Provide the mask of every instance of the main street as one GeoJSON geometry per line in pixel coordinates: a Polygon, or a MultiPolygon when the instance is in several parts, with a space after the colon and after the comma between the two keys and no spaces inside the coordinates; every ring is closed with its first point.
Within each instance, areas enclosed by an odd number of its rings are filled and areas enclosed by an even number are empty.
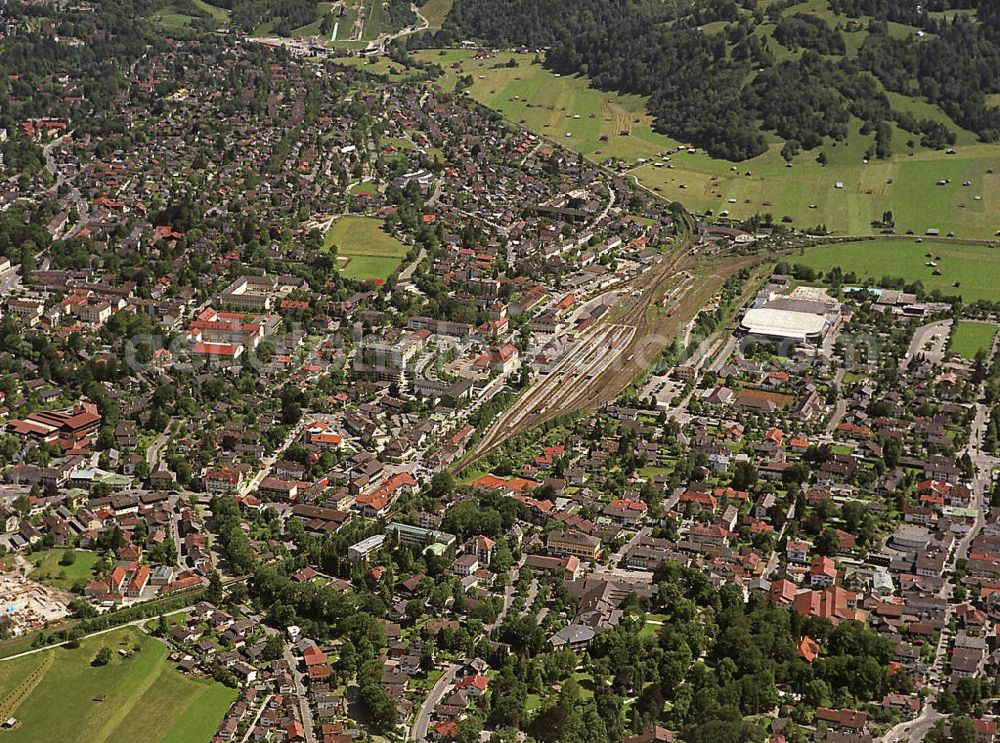
{"type": "Polygon", "coordinates": [[[418,712],[413,726],[411,730],[411,739],[417,741],[427,741],[427,733],[431,715],[455,679],[455,675],[459,668],[459,664],[451,663],[446,669],[442,676],[437,681],[418,712]]]}

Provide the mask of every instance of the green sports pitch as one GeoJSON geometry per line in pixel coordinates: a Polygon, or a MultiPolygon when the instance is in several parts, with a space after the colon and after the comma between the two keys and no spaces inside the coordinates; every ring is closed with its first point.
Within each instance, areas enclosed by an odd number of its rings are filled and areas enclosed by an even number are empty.
{"type": "Polygon", "coordinates": [[[341,270],[346,277],[354,279],[383,281],[394,273],[408,252],[407,246],[384,230],[384,222],[378,219],[356,216],[345,216],[338,219],[326,233],[324,241],[324,248],[336,247],[338,258],[343,264],[341,270]]]}
{"type": "Polygon", "coordinates": [[[981,350],[988,355],[997,333],[997,326],[991,323],[963,321],[956,324],[949,339],[948,350],[968,360],[974,359],[981,350]]]}

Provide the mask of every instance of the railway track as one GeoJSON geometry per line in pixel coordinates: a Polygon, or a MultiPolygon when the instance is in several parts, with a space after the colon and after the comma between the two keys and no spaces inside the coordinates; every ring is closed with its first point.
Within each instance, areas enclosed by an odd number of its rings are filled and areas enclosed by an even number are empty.
{"type": "Polygon", "coordinates": [[[487,428],[473,453],[460,463],[462,469],[469,467],[498,449],[508,440],[566,413],[597,408],[614,400],[636,375],[643,371],[719,289],[726,279],[734,273],[761,260],[755,256],[736,256],[723,259],[715,270],[702,276],[697,276],[688,271],[697,264],[697,257],[688,252],[689,242],[685,240],[679,247],[683,255],[665,256],[654,270],[633,284],[643,292],[622,314],[598,324],[582,337],[559,365],[517,400],[514,405],[487,428]],[[650,311],[656,304],[671,304],[675,311],[664,320],[650,318],[650,311]]]}

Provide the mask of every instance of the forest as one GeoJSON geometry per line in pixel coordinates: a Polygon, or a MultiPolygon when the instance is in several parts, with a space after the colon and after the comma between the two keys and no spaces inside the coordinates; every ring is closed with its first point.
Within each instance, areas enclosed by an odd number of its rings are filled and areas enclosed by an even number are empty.
{"type": "Polygon", "coordinates": [[[784,14],[790,3],[771,4],[765,13],[757,0],[711,0],[691,9],[687,3],[642,1],[557,3],[553,0],[518,0],[513,7],[499,0],[458,0],[444,27],[432,40],[440,45],[474,37],[499,46],[548,47],[544,63],[558,73],[588,75],[598,89],[645,95],[657,130],[728,160],[743,161],[765,152],[769,132],[786,141],[787,154],[846,139],[852,115],[863,122],[862,134],[877,134],[868,157],[888,158],[892,153],[890,121],[909,133],[925,147],[943,148],[955,142],[955,132],[939,121],[919,118],[890,106],[886,90],[935,104],[956,123],[990,143],[1000,138],[1000,109],[987,105],[987,95],[1000,91],[1000,11],[996,4],[964,0],[933,0],[922,11],[906,0],[830,0],[829,7],[844,19],[833,26],[817,15],[799,12],[784,14]],[[849,23],[868,32],[856,56],[848,56],[842,31],[849,23]],[[903,39],[889,28],[888,22],[912,24],[917,31],[903,39]],[[781,48],[804,51],[796,58],[775,54],[781,48]],[[962,10],[966,13],[932,17],[927,11],[962,10]],[[706,32],[704,24],[724,22],[722,32],[706,32]]]}

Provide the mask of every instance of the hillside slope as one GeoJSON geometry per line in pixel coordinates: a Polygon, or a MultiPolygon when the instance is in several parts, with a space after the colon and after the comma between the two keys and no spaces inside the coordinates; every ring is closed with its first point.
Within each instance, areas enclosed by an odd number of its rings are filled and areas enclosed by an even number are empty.
{"type": "Polygon", "coordinates": [[[554,72],[586,74],[601,89],[646,96],[658,131],[706,149],[712,156],[740,162],[763,154],[774,140],[785,143],[783,153],[789,160],[801,151],[849,139],[853,127],[875,137],[864,159],[885,159],[907,147],[947,148],[955,143],[958,130],[969,130],[985,143],[1000,140],[1000,109],[989,98],[1000,91],[1000,7],[987,0],[930,0],[918,8],[911,0],[742,0],[712,0],[694,3],[683,0],[581,0],[573,3],[545,0],[457,0],[434,43],[476,38],[497,46],[549,47],[545,62],[554,72]]]}

